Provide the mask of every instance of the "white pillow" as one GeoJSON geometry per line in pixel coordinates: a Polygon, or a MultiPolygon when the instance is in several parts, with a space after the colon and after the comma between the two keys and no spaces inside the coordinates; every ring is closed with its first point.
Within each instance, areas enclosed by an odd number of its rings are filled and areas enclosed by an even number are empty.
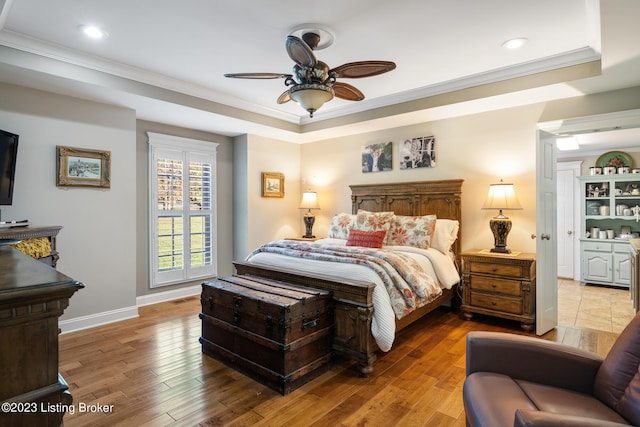
{"type": "Polygon", "coordinates": [[[441,219],[437,219],[434,234],[431,241],[431,247],[436,249],[445,254],[449,253],[454,242],[457,240],[459,227],[459,223],[457,220],[441,219]]]}

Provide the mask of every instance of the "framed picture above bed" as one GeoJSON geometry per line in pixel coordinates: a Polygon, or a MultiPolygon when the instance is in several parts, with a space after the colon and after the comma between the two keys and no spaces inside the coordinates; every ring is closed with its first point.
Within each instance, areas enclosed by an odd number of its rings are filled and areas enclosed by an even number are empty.
{"type": "Polygon", "coordinates": [[[284,198],[284,174],[280,173],[270,172],[262,172],[262,197],[267,197],[284,198]]]}
{"type": "Polygon", "coordinates": [[[435,136],[427,136],[425,137],[418,137],[405,140],[400,147],[400,169],[428,168],[432,168],[436,166],[435,144],[435,136]]]}
{"type": "Polygon", "coordinates": [[[384,143],[381,143],[364,146],[362,150],[362,160],[361,165],[363,173],[388,171],[392,170],[392,142],[388,142],[384,143]]]}

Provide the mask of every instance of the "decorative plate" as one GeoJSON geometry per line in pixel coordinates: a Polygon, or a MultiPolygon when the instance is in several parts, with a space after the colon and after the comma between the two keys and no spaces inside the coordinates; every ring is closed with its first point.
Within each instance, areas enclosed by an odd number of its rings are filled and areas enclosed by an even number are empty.
{"type": "Polygon", "coordinates": [[[625,166],[630,168],[633,167],[633,159],[626,153],[619,151],[612,151],[605,153],[598,158],[596,162],[596,167],[607,167],[605,166],[621,167],[625,166]]]}

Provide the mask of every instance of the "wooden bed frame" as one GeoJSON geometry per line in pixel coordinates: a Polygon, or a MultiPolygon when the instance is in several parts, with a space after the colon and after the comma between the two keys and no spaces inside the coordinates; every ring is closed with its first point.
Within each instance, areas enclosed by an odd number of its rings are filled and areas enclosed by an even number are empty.
{"type": "MultiPolygon", "coordinates": [[[[372,295],[375,284],[348,280],[335,281],[312,275],[303,275],[289,272],[282,269],[262,267],[241,262],[234,262],[238,275],[251,275],[270,278],[300,285],[333,291],[335,314],[334,350],[358,361],[361,375],[366,376],[372,372],[378,348],[371,333],[371,325],[373,310],[372,295]]],[[[458,265],[460,265],[462,219],[461,214],[461,194],[462,180],[429,181],[387,184],[351,185],[352,212],[356,213],[360,209],[374,212],[391,211],[398,215],[409,215],[416,216],[433,214],[442,219],[454,219],[460,222],[458,237],[452,248],[458,265]]],[[[417,310],[400,320],[396,320],[396,330],[398,331],[450,300],[454,306],[460,304],[456,286],[450,290],[443,290],[442,295],[431,303],[417,310]]]]}

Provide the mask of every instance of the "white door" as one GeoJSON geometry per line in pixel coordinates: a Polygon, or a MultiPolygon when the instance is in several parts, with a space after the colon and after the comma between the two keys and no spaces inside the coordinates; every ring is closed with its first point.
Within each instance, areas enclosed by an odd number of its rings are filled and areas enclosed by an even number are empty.
{"type": "Polygon", "coordinates": [[[538,129],[537,140],[537,152],[536,161],[537,165],[536,234],[536,334],[541,335],[557,326],[558,313],[557,302],[557,228],[556,224],[557,216],[556,153],[555,136],[538,129]]]}
{"type": "Polygon", "coordinates": [[[576,229],[576,224],[580,224],[576,219],[576,214],[578,210],[574,208],[579,205],[577,181],[576,177],[580,175],[580,162],[562,162],[557,164],[557,230],[558,236],[557,240],[558,250],[558,276],[566,278],[578,278],[580,274],[575,271],[575,267],[579,262],[578,253],[575,249],[578,245],[576,229]]]}

